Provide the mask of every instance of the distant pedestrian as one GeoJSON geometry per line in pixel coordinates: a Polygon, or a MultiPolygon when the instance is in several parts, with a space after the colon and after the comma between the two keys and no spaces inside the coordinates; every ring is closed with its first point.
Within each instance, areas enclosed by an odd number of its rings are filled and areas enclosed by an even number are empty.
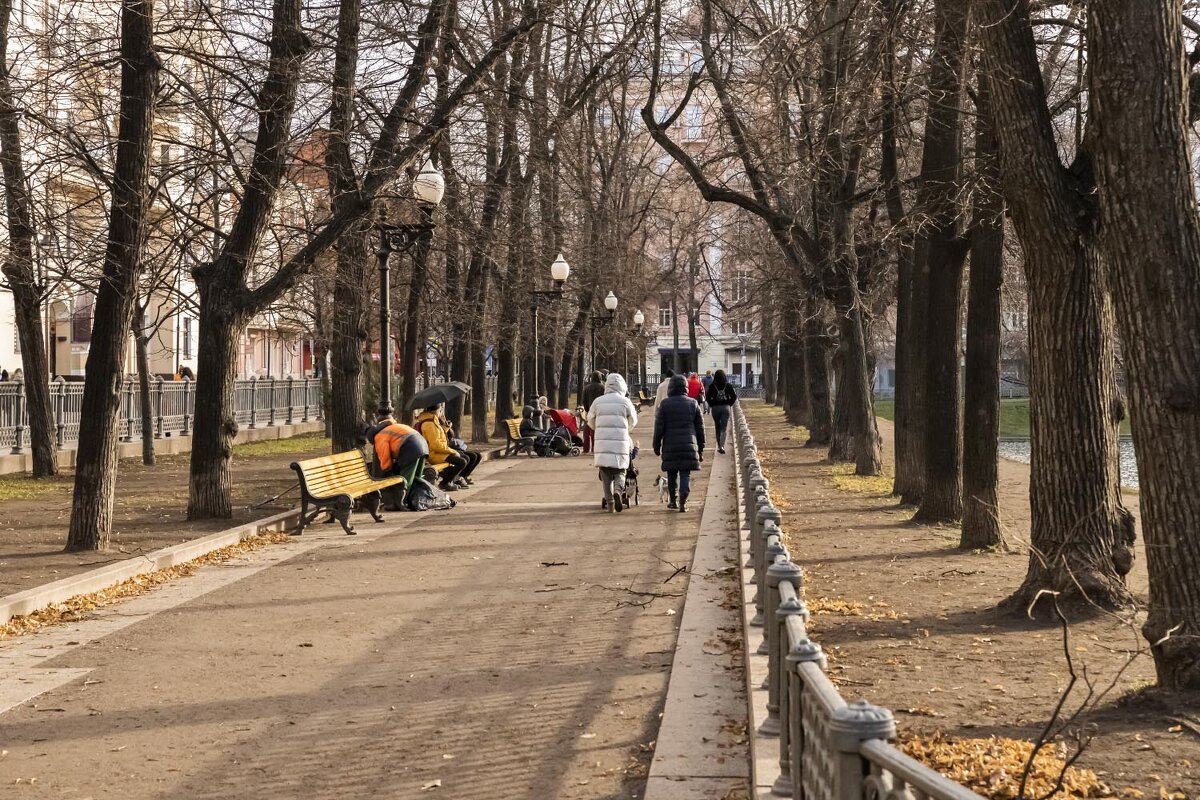
{"type": "Polygon", "coordinates": [[[688,396],[694,400],[699,404],[703,404],[704,387],[697,374],[693,373],[688,376],[687,391],[688,396]]]}
{"type": "Polygon", "coordinates": [[[718,453],[724,453],[725,438],[732,406],[737,400],[737,394],[733,386],[729,383],[726,375],[723,370],[717,370],[709,387],[706,394],[706,400],[710,408],[714,423],[717,443],[718,453]]]}
{"type": "Polygon", "coordinates": [[[584,410],[583,453],[590,453],[593,447],[594,431],[586,422],[587,414],[595,400],[604,394],[604,388],[603,377],[599,371],[593,371],[583,389],[580,399],[580,404],[584,410]]]}
{"type": "Polygon", "coordinates": [[[676,376],[671,379],[668,396],[659,407],[656,413],[653,441],[654,454],[662,457],[662,469],[667,473],[669,500],[668,508],[685,512],[690,490],[690,473],[699,469],[703,458],[703,451],[705,442],[703,420],[698,403],[688,395],[687,380],[682,376],[676,376]]]}
{"type": "Polygon", "coordinates": [[[673,370],[668,369],[663,373],[663,378],[656,390],[655,409],[668,397],[668,389],[670,381],[674,374],[673,370]]]}
{"type": "Polygon", "coordinates": [[[628,399],[626,382],[620,374],[613,372],[608,375],[605,382],[605,393],[594,401],[588,411],[588,425],[594,430],[594,465],[598,467],[603,488],[602,508],[614,513],[620,512],[627,503],[625,492],[625,472],[630,465],[633,446],[631,433],[639,418],[634,404],[628,399]]]}
{"type": "Polygon", "coordinates": [[[0,368],[0,382],[6,382],[10,380],[9,372],[5,368],[0,368]]]}

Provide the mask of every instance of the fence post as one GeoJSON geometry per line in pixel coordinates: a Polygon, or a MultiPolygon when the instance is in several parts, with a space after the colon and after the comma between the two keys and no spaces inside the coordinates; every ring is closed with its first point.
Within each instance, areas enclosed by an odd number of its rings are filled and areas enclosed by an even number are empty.
{"type": "Polygon", "coordinates": [[[309,393],[312,379],[305,378],[304,385],[302,390],[303,394],[303,401],[302,422],[309,422],[309,393]]]}
{"type": "Polygon", "coordinates": [[[23,453],[24,449],[23,445],[25,410],[24,412],[25,402],[24,384],[23,380],[17,380],[17,389],[15,407],[15,439],[11,452],[18,455],[23,453]]]}
{"type": "MultiPolygon", "coordinates": [[[[768,692],[767,715],[759,729],[760,734],[768,736],[777,736],[780,732],[779,699],[780,695],[779,689],[783,656],[786,650],[780,641],[779,630],[776,613],[781,603],[778,586],[781,580],[790,580],[795,586],[800,586],[799,567],[786,558],[786,553],[779,562],[773,562],[766,571],[767,595],[765,603],[766,611],[763,645],[766,649],[765,653],[768,657],[768,671],[767,686],[768,692]]],[[[764,653],[761,646],[760,654],[764,653]]]]}
{"type": "Polygon", "coordinates": [[[771,669],[777,676],[776,684],[778,693],[777,703],[780,719],[780,736],[779,758],[780,774],[772,786],[772,794],[789,797],[793,795],[790,749],[792,745],[792,727],[791,722],[794,706],[791,700],[792,683],[789,676],[794,671],[789,665],[791,648],[787,632],[787,617],[796,616],[807,621],[808,615],[807,609],[797,595],[782,602],[776,612],[776,623],[779,645],[772,648],[772,656],[778,660],[778,666],[771,669]]]}
{"type": "Polygon", "coordinates": [[[250,406],[249,410],[250,414],[248,427],[252,429],[257,427],[256,422],[256,411],[257,385],[258,381],[257,376],[250,376],[250,406]]]}
{"type": "Polygon", "coordinates": [[[268,381],[269,410],[268,427],[273,427],[275,424],[276,398],[276,380],[272,377],[267,379],[268,381]]]}
{"type": "MultiPolygon", "coordinates": [[[[756,506],[752,516],[752,521],[750,533],[750,556],[752,563],[753,576],[757,586],[759,573],[768,566],[763,557],[765,540],[763,534],[763,528],[762,524],[765,519],[764,513],[770,506],[770,501],[761,485],[757,490],[756,506]]],[[[761,597],[756,594],[754,601],[756,611],[749,624],[756,627],[763,625],[763,618],[761,597]]]]}
{"type": "Polygon", "coordinates": [[[769,593],[767,577],[770,568],[779,556],[788,556],[788,552],[782,541],[782,534],[779,528],[772,524],[770,528],[763,531],[763,538],[760,550],[760,566],[756,571],[755,580],[756,588],[754,601],[756,610],[755,616],[761,619],[759,625],[764,627],[764,637],[757,651],[760,654],[767,654],[767,637],[766,622],[773,610],[769,603],[769,593]]]}
{"type": "Polygon", "coordinates": [[[65,416],[66,384],[65,379],[61,376],[56,376],[55,381],[55,415],[56,437],[56,447],[60,449],[64,446],[66,423],[65,416]]]}
{"type": "Polygon", "coordinates": [[[190,435],[191,409],[191,380],[185,376],[183,378],[183,391],[182,406],[183,418],[181,436],[186,436],[190,435]]]}
{"type": "Polygon", "coordinates": [[[789,741],[791,762],[790,773],[794,793],[796,787],[803,787],[804,767],[803,759],[805,730],[804,725],[803,663],[815,663],[823,673],[827,668],[827,659],[819,644],[805,638],[793,644],[787,656],[789,692],[789,720],[790,734],[789,741]]]}
{"type": "Polygon", "coordinates": [[[155,419],[155,427],[154,438],[159,439],[163,438],[164,428],[163,403],[164,397],[164,380],[162,376],[158,376],[156,382],[156,401],[157,405],[155,419]]]}
{"type": "Polygon", "coordinates": [[[873,705],[864,700],[860,700],[834,711],[829,722],[830,739],[837,752],[833,779],[835,800],[857,800],[863,796],[863,785],[867,772],[860,751],[862,741],[873,739],[891,740],[896,736],[895,718],[888,709],[873,705]]]}
{"type": "Polygon", "coordinates": [[[287,377],[287,395],[288,399],[286,425],[293,425],[294,396],[295,380],[293,376],[287,377]]]}
{"type": "Polygon", "coordinates": [[[130,442],[134,441],[133,386],[133,380],[127,377],[125,387],[125,405],[127,410],[126,429],[126,434],[123,441],[130,442]]]}

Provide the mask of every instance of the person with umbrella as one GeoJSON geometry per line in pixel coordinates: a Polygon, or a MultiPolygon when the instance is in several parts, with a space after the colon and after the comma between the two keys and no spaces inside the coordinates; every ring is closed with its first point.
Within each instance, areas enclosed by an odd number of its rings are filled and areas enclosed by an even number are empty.
{"type": "Polygon", "coordinates": [[[436,465],[445,464],[449,465],[439,472],[440,488],[444,491],[450,492],[467,486],[467,478],[477,462],[463,457],[450,443],[447,430],[441,423],[440,417],[441,403],[425,409],[415,422],[415,427],[426,440],[429,450],[429,463],[436,465]]]}

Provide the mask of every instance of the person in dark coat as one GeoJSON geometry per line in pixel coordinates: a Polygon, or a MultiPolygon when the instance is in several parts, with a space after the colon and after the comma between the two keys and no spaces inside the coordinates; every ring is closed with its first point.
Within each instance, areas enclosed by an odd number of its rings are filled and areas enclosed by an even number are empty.
{"type": "Polygon", "coordinates": [[[711,411],[715,427],[718,452],[723,455],[727,428],[733,404],[737,402],[737,394],[723,370],[717,370],[706,392],[706,399],[711,411]]]}
{"type": "Polygon", "coordinates": [[[594,436],[594,430],[586,422],[586,418],[593,402],[605,393],[604,381],[603,377],[599,371],[593,371],[583,389],[580,399],[580,404],[583,409],[583,415],[585,419],[583,434],[583,453],[589,453],[593,450],[594,436]]]}
{"type": "Polygon", "coordinates": [[[653,440],[653,452],[662,458],[662,468],[668,475],[669,507],[684,512],[690,491],[690,473],[700,468],[705,442],[703,419],[698,403],[688,396],[687,380],[682,375],[671,377],[666,398],[657,408],[653,440]]]}

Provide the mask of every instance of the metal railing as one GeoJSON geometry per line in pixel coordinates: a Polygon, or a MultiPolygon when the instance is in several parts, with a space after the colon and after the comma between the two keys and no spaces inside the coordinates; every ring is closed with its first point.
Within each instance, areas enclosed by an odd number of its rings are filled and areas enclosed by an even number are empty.
{"type": "Polygon", "coordinates": [[[891,744],[897,734],[893,712],[862,700],[847,704],[826,674],[827,660],[820,646],[807,635],[808,610],[803,601],[803,571],[792,559],[782,534],[783,517],[771,500],[769,481],[763,475],[753,437],[740,404],[734,404],[734,452],[738,475],[739,513],[749,537],[750,562],[756,587],[755,614],[750,624],[763,627],[764,638],[757,651],[768,658],[767,715],[758,730],[759,735],[779,738],[778,776],[771,787],[775,795],[812,800],[878,800],[883,797],[910,800],[982,800],[980,796],[908,756],[891,744]]]}
{"type": "MultiPolygon", "coordinates": [[[[234,417],[241,428],[267,427],[313,421],[323,417],[321,380],[304,378],[252,379],[234,382],[234,417]]],[[[160,377],[153,380],[150,387],[150,408],[145,411],[151,416],[155,439],[191,435],[195,411],[195,385],[191,380],[169,381],[160,377]]],[[[0,452],[23,453],[28,445],[28,418],[23,383],[19,381],[0,382],[0,452]]],[[[78,441],[83,393],[83,382],[69,382],[60,377],[50,383],[55,442],[60,449],[78,441]]],[[[140,390],[137,379],[129,378],[122,385],[118,414],[118,436],[127,442],[140,439],[143,414],[140,390]]]]}

